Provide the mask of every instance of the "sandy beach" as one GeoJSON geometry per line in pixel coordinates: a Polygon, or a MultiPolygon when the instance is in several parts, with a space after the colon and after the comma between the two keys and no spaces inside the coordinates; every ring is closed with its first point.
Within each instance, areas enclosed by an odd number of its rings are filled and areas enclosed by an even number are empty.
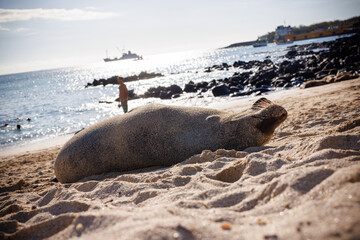
{"type": "MultiPolygon", "coordinates": [[[[59,146],[2,156],[0,160],[0,239],[250,239],[360,239],[360,78],[357,79],[304,89],[299,88],[274,93],[265,97],[288,110],[288,118],[275,132],[273,138],[266,146],[249,148],[242,151],[220,149],[214,152],[206,150],[174,166],[160,169],[145,169],[134,172],[110,173],[89,177],[73,184],[63,184],[52,181],[54,177],[53,165],[60,148],[59,146]]],[[[231,112],[240,112],[250,107],[259,97],[233,100],[226,104],[212,106],[231,112]]]]}

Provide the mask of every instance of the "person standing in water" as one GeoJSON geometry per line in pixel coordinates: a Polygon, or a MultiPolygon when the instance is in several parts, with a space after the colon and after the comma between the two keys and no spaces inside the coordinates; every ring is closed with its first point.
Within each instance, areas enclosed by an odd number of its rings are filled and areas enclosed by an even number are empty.
{"type": "Polygon", "coordinates": [[[119,89],[119,103],[118,107],[122,107],[125,114],[128,110],[128,103],[127,105],[128,99],[128,91],[126,85],[125,85],[122,77],[118,76],[118,83],[120,84],[119,89]]]}

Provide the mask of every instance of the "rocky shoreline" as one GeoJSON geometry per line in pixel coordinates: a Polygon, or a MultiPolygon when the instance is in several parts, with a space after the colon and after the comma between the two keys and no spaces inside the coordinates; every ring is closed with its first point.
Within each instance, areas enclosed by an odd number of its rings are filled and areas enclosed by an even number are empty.
{"type": "MultiPolygon", "coordinates": [[[[137,80],[151,79],[156,77],[160,77],[164,76],[160,73],[147,73],[145,70],[143,73],[142,71],[139,75],[135,75],[127,77],[124,78],[124,82],[139,81],[137,80]]],[[[109,84],[118,84],[117,80],[117,76],[114,76],[107,79],[98,79],[100,80],[94,79],[92,83],[88,83],[85,87],[85,88],[90,87],[101,86],[105,86],[109,84]]]]}
{"type": "Polygon", "coordinates": [[[167,99],[179,97],[181,93],[197,92],[200,95],[210,90],[215,97],[227,95],[233,97],[252,95],[259,95],[280,88],[298,87],[303,85],[303,88],[356,78],[360,68],[360,35],[357,35],[345,38],[341,38],[331,42],[315,43],[305,45],[289,47],[283,61],[275,63],[268,59],[261,61],[237,61],[230,65],[226,63],[209,67],[204,70],[206,72],[227,70],[232,67],[239,69],[232,77],[205,82],[195,83],[191,81],[187,83],[181,91],[179,91],[179,86],[173,85],[169,87],[163,87],[151,88],[145,93],[145,97],[158,97],[162,99],[167,99]]]}
{"type": "MultiPolygon", "coordinates": [[[[316,43],[298,46],[289,47],[283,61],[275,63],[268,59],[261,61],[237,61],[230,65],[226,63],[206,68],[204,72],[209,72],[217,70],[225,70],[231,67],[239,69],[232,77],[205,82],[195,83],[191,81],[185,85],[183,92],[199,92],[199,95],[210,90],[214,96],[221,96],[228,95],[234,97],[250,95],[254,94],[257,95],[279,88],[297,87],[302,86],[307,87],[356,78],[360,68],[360,35],[355,35],[350,37],[338,39],[330,42],[316,43]],[[303,84],[311,81],[313,84],[303,84]],[[332,75],[329,81],[328,75],[332,75]]],[[[166,94],[160,91],[158,97],[165,96],[169,98],[173,96],[177,97],[179,93],[170,93],[173,86],[165,90],[166,94]]]]}
{"type": "MultiPolygon", "coordinates": [[[[231,77],[197,83],[190,81],[182,88],[176,85],[172,85],[168,87],[161,86],[149,89],[142,95],[137,95],[133,91],[129,94],[131,99],[155,97],[153,98],[169,99],[178,97],[183,93],[196,93],[200,96],[204,93],[211,91],[214,96],[228,96],[235,97],[251,95],[258,95],[281,88],[300,87],[304,88],[321,85],[333,82],[348,80],[358,77],[360,66],[360,35],[357,34],[350,37],[340,38],[330,42],[315,43],[297,46],[297,45],[289,47],[287,54],[283,56],[283,60],[275,63],[269,59],[262,61],[255,60],[251,61],[235,61],[232,65],[225,63],[208,67],[203,72],[222,71],[231,68],[239,69],[231,77]]],[[[94,80],[93,84],[88,84],[88,86],[93,86],[111,84],[117,84],[113,77],[104,82],[102,79],[98,81],[94,80]]],[[[147,78],[162,76],[161,74],[152,73],[148,74],[139,74],[143,75],[147,78]]],[[[139,80],[134,76],[130,76],[129,80],[139,80]]],[[[128,81],[128,77],[124,79],[128,81]]]]}

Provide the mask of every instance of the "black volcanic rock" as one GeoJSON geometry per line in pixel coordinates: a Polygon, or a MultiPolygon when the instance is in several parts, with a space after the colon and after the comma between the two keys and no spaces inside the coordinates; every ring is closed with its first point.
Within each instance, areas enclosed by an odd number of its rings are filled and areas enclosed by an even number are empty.
{"type": "Polygon", "coordinates": [[[285,56],[288,58],[294,58],[297,54],[298,52],[295,50],[290,50],[290,52],[289,50],[285,56]]]}
{"type": "Polygon", "coordinates": [[[299,61],[295,61],[297,60],[293,61],[287,65],[286,66],[284,70],[284,73],[288,73],[292,74],[298,72],[300,68],[301,69],[304,68],[304,65],[300,64],[299,61]]]}
{"type": "Polygon", "coordinates": [[[230,92],[229,86],[228,88],[227,86],[223,84],[224,85],[221,85],[217,86],[212,89],[212,92],[215,97],[217,96],[221,96],[228,95],[230,92]]]}
{"type": "Polygon", "coordinates": [[[164,99],[168,99],[172,98],[173,95],[176,95],[182,93],[182,88],[176,85],[172,85],[169,87],[162,87],[162,86],[150,88],[144,94],[138,97],[145,98],[149,98],[151,97],[164,99]]]}
{"type": "Polygon", "coordinates": [[[197,92],[197,89],[194,83],[192,82],[187,83],[189,84],[185,84],[184,91],[185,92],[189,93],[190,92],[197,92]]]}
{"type": "Polygon", "coordinates": [[[201,89],[205,88],[210,84],[208,82],[202,81],[204,82],[197,83],[195,87],[197,88],[195,89],[201,89]]]}
{"type": "MultiPolygon", "coordinates": [[[[157,77],[161,77],[164,76],[160,73],[152,73],[142,72],[138,75],[135,75],[126,77],[124,78],[124,82],[128,82],[140,80],[149,79],[157,77]]],[[[93,83],[86,83],[88,84],[84,87],[98,86],[100,85],[105,86],[109,84],[114,84],[112,85],[118,84],[117,80],[117,76],[114,76],[107,79],[102,79],[98,80],[94,79],[93,83]]]]}

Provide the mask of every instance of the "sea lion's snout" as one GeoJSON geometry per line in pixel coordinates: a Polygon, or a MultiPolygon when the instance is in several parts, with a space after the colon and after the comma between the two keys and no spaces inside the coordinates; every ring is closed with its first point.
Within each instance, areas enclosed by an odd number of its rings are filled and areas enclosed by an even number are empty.
{"type": "Polygon", "coordinates": [[[280,123],[281,123],[286,120],[288,114],[286,110],[284,108],[283,111],[279,117],[279,119],[280,123]]]}
{"type": "Polygon", "coordinates": [[[272,121],[275,125],[276,121],[279,124],[283,122],[287,117],[287,111],[282,107],[278,105],[274,104],[269,100],[263,97],[259,99],[253,104],[252,109],[254,110],[258,110],[262,111],[260,113],[255,116],[264,120],[266,119],[268,123],[272,121]]]}
{"type": "Polygon", "coordinates": [[[273,113],[271,118],[275,119],[274,120],[274,126],[275,128],[279,126],[279,125],[285,121],[288,115],[287,111],[282,107],[277,105],[273,105],[273,113]]]}
{"type": "Polygon", "coordinates": [[[279,123],[279,124],[286,120],[288,114],[286,110],[281,106],[274,104],[267,108],[262,112],[262,116],[264,119],[269,118],[275,119],[273,120],[279,123]]]}
{"type": "Polygon", "coordinates": [[[255,118],[260,120],[256,123],[256,128],[260,130],[263,134],[271,136],[276,128],[283,122],[286,120],[287,116],[287,111],[282,107],[278,105],[274,104],[270,101],[264,98],[260,98],[253,106],[253,109],[262,109],[258,113],[253,116],[255,118]]]}

